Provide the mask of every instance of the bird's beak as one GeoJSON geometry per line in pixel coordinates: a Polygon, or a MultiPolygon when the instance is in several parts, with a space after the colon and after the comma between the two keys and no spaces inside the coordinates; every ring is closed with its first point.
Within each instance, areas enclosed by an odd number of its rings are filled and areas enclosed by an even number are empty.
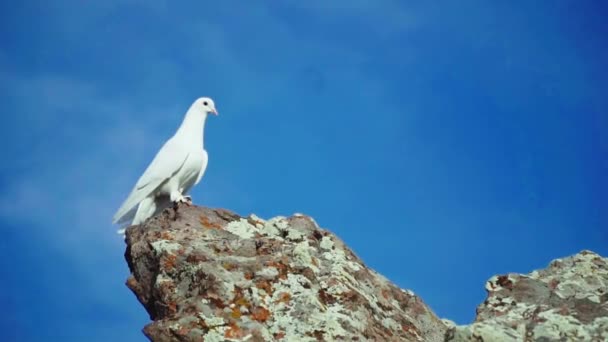
{"type": "Polygon", "coordinates": [[[215,116],[219,115],[217,110],[214,108],[213,108],[211,112],[215,115],[217,115],[215,116]]]}

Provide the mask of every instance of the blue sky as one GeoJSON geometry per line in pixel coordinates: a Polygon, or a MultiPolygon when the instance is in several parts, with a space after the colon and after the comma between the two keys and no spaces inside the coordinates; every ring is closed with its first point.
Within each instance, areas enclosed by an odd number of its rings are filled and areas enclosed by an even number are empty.
{"type": "Polygon", "coordinates": [[[484,282],[495,273],[526,272],[546,266],[549,261],[587,248],[608,256],[608,28],[604,21],[608,12],[602,1],[450,1],[440,2],[364,1],[198,2],[177,6],[167,1],[97,1],[5,1],[0,4],[0,108],[2,113],[0,162],[0,268],[1,333],[4,341],[146,341],[140,330],[149,318],[124,283],[129,272],[123,259],[124,245],[111,224],[111,217],[160,146],[177,128],[186,109],[197,96],[213,96],[221,115],[207,122],[205,140],[210,160],[205,177],[192,193],[196,203],[264,217],[304,212],[343,238],[366,263],[404,288],[412,289],[441,316],[465,323],[473,319],[476,305],[484,300],[484,282]]]}

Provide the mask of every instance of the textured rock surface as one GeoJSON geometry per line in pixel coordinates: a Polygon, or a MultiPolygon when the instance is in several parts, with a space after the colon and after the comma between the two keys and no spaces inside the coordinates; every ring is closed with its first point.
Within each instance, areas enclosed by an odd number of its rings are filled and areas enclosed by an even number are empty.
{"type": "Polygon", "coordinates": [[[183,205],[176,210],[168,209],[140,226],[128,227],[126,256],[132,274],[127,283],[154,320],[144,328],[144,333],[153,341],[282,341],[525,341],[608,341],[608,259],[587,250],[570,257],[553,261],[548,268],[525,275],[511,274],[492,277],[485,285],[489,296],[478,308],[475,323],[456,327],[450,320],[439,320],[427,306],[411,291],[399,289],[383,277],[366,267],[336,236],[321,228],[309,217],[298,215],[289,218],[279,217],[266,221],[254,216],[241,217],[231,212],[183,205]]]}
{"type": "Polygon", "coordinates": [[[478,307],[476,320],[472,325],[452,327],[446,337],[446,341],[608,341],[608,260],[590,251],[584,251],[571,257],[554,260],[546,269],[533,272],[527,275],[511,274],[495,276],[486,283],[487,299],[478,307]]]}
{"type": "Polygon", "coordinates": [[[447,328],[416,295],[409,291],[400,289],[367,267],[334,235],[318,227],[311,218],[297,215],[289,218],[279,217],[266,221],[254,216],[243,218],[231,212],[183,205],[177,211],[167,210],[140,226],[127,228],[127,258],[132,274],[127,283],[151,316],[153,322],[144,328],[144,333],[153,341],[205,341],[245,340],[252,341],[329,341],[333,340],[368,341],[443,341],[447,328]]]}

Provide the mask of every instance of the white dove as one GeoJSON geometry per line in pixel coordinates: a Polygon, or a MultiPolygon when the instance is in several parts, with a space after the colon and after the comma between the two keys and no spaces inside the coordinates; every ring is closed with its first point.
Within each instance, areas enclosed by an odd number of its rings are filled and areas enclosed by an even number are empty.
{"type": "Polygon", "coordinates": [[[139,224],[171,204],[177,202],[190,202],[190,197],[186,195],[191,188],[200,181],[206,169],[208,162],[208,155],[203,146],[204,126],[208,113],[218,114],[212,99],[207,97],[203,97],[194,101],[185,115],[182,123],[174,135],[164,144],[138,181],[129,195],[113,217],[113,223],[128,224],[130,219],[132,224],[139,224]]]}

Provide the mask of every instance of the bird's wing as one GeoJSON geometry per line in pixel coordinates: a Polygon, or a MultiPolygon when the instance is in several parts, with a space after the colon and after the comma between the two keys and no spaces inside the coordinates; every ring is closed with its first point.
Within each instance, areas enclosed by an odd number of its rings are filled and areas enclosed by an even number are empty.
{"type": "Polygon", "coordinates": [[[180,147],[175,140],[170,139],[159,151],[153,160],[139,179],[128,197],[113,217],[113,223],[119,222],[130,210],[158,188],[162,184],[178,172],[186,160],[188,156],[187,150],[180,147]]]}
{"type": "Polygon", "coordinates": [[[208,164],[208,155],[206,151],[207,150],[203,150],[202,155],[202,159],[201,168],[198,175],[194,185],[198,184],[202,178],[204,174],[208,164]]]}

